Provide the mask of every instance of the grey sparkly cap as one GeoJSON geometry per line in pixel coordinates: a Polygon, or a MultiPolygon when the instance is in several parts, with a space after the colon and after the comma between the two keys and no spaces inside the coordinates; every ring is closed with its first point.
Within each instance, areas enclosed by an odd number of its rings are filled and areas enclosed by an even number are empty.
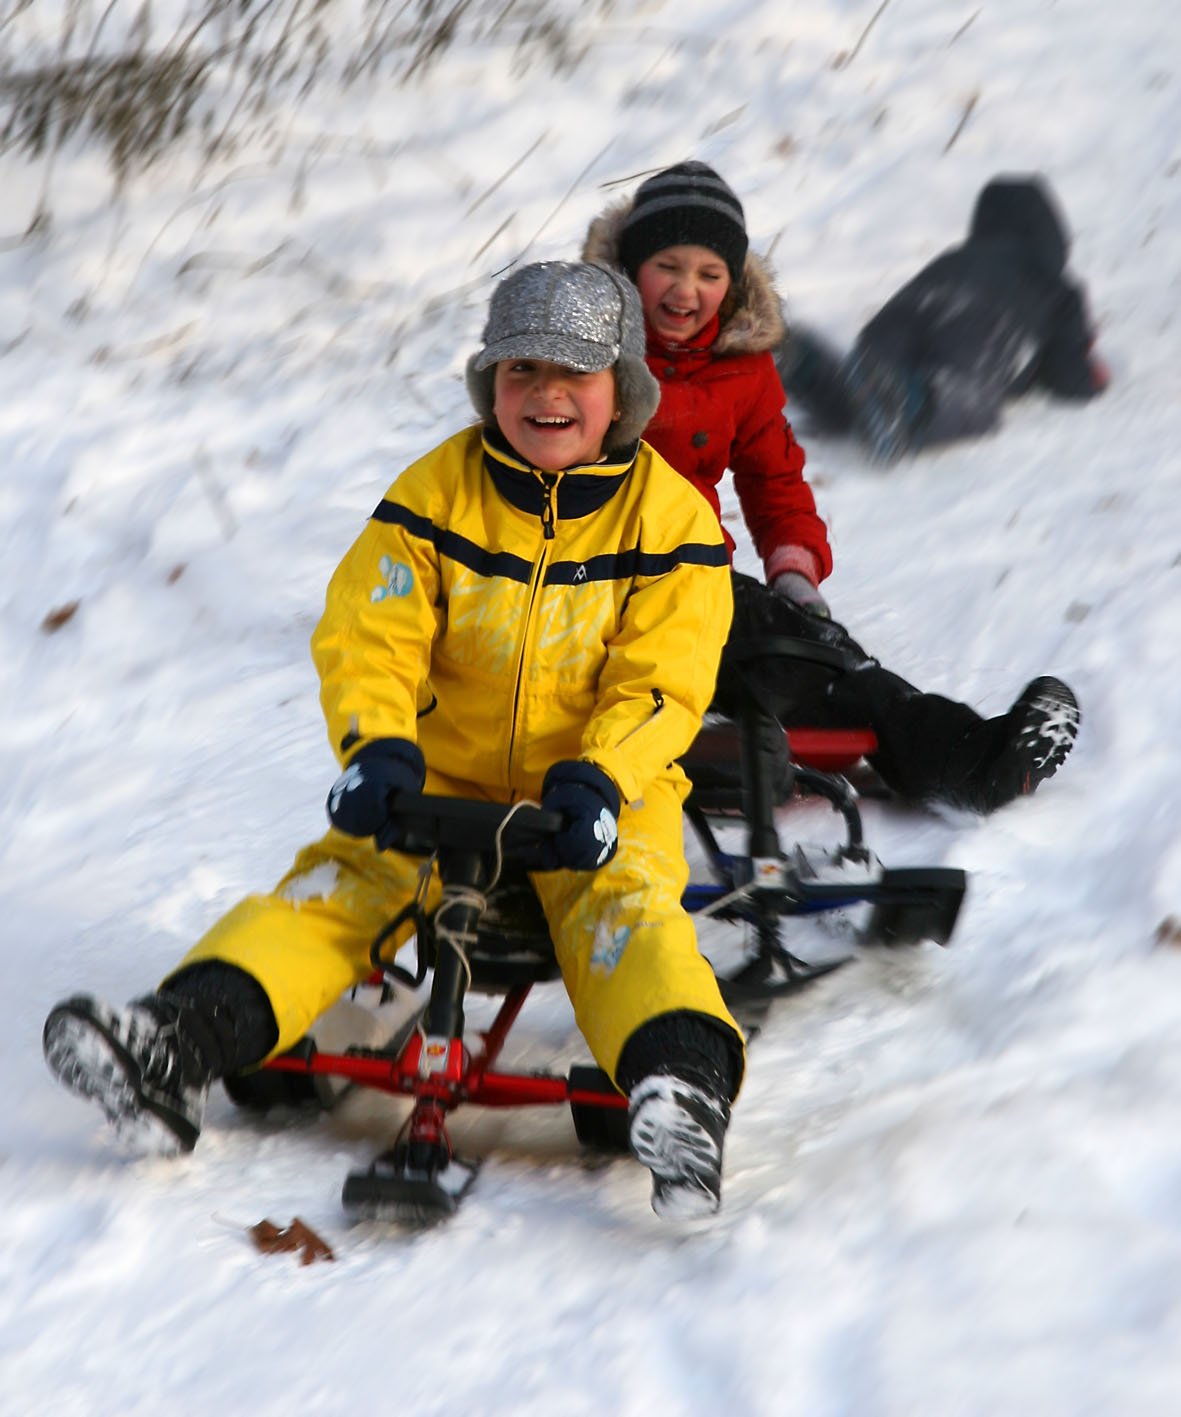
{"type": "Polygon", "coordinates": [[[610,446],[622,446],[638,437],[659,404],[659,386],[644,364],[645,338],[642,309],[637,291],[625,277],[598,263],[575,263],[552,261],[525,266],[504,279],[493,292],[482,338],[484,347],[467,362],[467,384],[474,407],[485,420],[493,418],[493,365],[505,359],[534,358],[589,373],[614,368],[620,416],[609,435],[610,446]]]}
{"type": "Polygon", "coordinates": [[[483,335],[484,347],[475,359],[478,371],[504,359],[527,357],[542,359],[584,372],[595,372],[611,367],[623,352],[643,356],[645,339],[640,304],[633,288],[602,265],[553,261],[528,265],[509,276],[494,290],[483,335]]]}

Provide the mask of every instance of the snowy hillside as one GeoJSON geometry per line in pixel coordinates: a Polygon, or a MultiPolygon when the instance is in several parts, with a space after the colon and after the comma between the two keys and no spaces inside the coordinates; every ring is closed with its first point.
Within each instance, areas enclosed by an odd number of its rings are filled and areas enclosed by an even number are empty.
{"type": "MultiPolygon", "coordinates": [[[[467,20],[429,68],[402,84],[391,68],[337,83],[346,56],[365,48],[366,9],[343,0],[326,7],[326,76],[301,102],[291,81],[207,158],[201,119],[227,121],[235,92],[225,65],[176,144],[117,185],[100,138],[77,133],[52,154],[0,153],[0,478],[4,569],[0,626],[0,953],[8,1022],[0,1038],[0,1415],[11,1417],[333,1413],[871,1417],[1172,1417],[1181,1407],[1181,397],[1181,20],[1174,0],[886,0],[628,0],[557,4],[552,43],[467,20]],[[455,1139],[488,1159],[456,1221],[419,1237],[344,1222],[340,1182],[387,1141],[398,1106],[359,1096],[323,1120],[258,1124],[216,1093],[198,1150],[181,1163],[128,1161],[109,1145],[99,1118],[54,1085],[39,1053],[46,1010],[75,987],[121,1001],[153,985],[223,909],[274,880],[321,827],[333,767],[306,645],[331,571],[398,470],[471,417],[461,378],[495,276],[515,261],[573,255],[589,219],[638,174],[690,156],[714,163],[743,197],[754,247],[770,254],[791,312],[846,341],[901,280],[962,235],[976,190],[994,172],[1045,171],[1062,198],[1114,381],[1106,397],[1080,409],[1030,397],[993,437],[876,472],[846,443],[807,438],[808,470],[837,555],[825,594],[858,639],[911,681],[1000,713],[1033,674],[1057,673],[1075,688],[1085,715],[1075,754],[1044,791],[985,820],[865,803],[866,836],[887,864],[954,864],[970,873],[969,897],[951,948],[869,952],[778,1012],[756,1042],[729,1136],[724,1209],[713,1225],[687,1236],[656,1221],[639,1166],[587,1164],[565,1114],[462,1117],[455,1139]],[[258,1255],[243,1229],[300,1216],[331,1243],[334,1265],[258,1255]]],[[[99,21],[85,6],[0,5],[0,89],[53,50],[69,13],[88,35],[99,21]]],[[[530,1000],[514,1043],[531,1067],[586,1057],[560,988],[530,1000]]],[[[116,0],[97,45],[130,43],[138,7],[116,0]]],[[[161,36],[180,24],[181,0],[152,8],[161,36]]],[[[782,827],[814,834],[820,819],[806,806],[782,827]]],[[[732,507],[742,569],[757,568],[732,507]]]]}

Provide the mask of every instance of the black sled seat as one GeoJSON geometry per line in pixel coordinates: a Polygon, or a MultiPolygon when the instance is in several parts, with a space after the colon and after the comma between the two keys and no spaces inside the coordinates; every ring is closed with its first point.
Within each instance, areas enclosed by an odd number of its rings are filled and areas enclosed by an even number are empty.
{"type": "Polygon", "coordinates": [[[734,613],[730,634],[723,650],[712,708],[735,720],[750,703],[780,723],[788,736],[793,760],[823,771],[844,771],[877,748],[877,740],[870,723],[852,722],[836,728],[824,707],[829,689],[836,679],[876,663],[839,622],[812,615],[780,596],[756,578],[737,572],[733,573],[734,613]]]}
{"type": "Polygon", "coordinates": [[[691,805],[702,812],[764,816],[767,809],[785,804],[797,786],[806,787],[815,780],[807,767],[825,772],[830,766],[847,765],[877,746],[873,732],[783,727],[791,715],[790,684],[792,665],[806,665],[835,677],[856,668],[857,658],[844,649],[793,636],[763,635],[729,640],[723,653],[715,702],[696,739],[680,762],[692,785],[691,805]],[[767,666],[771,666],[776,683],[771,684],[767,666]],[[797,744],[810,751],[797,754],[797,744]]]}
{"type": "MultiPolygon", "coordinates": [[[[877,749],[877,736],[869,726],[839,728],[810,724],[808,712],[799,702],[801,679],[812,686],[813,701],[817,679],[823,683],[853,671],[867,663],[864,654],[851,644],[841,626],[833,625],[834,642],[827,643],[800,636],[774,633],[731,639],[724,648],[712,715],[739,722],[752,707],[779,725],[778,731],[786,736],[789,756],[794,762],[826,772],[843,772],[877,749]]],[[[696,743],[689,754],[696,757],[696,743]]]]}

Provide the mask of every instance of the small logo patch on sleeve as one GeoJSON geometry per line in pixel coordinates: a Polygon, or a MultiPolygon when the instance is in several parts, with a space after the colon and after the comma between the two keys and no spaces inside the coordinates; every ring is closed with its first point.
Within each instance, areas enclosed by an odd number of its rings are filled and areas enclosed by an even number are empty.
{"type": "Polygon", "coordinates": [[[612,930],[600,924],[595,933],[595,940],[590,959],[590,968],[592,972],[601,975],[610,975],[617,965],[630,939],[631,929],[626,925],[621,925],[612,930]]]}
{"type": "Polygon", "coordinates": [[[376,586],[371,590],[371,601],[375,603],[388,598],[402,598],[408,595],[413,586],[413,574],[409,566],[401,562],[394,563],[389,556],[382,555],[379,564],[379,570],[385,582],[376,586]]]}

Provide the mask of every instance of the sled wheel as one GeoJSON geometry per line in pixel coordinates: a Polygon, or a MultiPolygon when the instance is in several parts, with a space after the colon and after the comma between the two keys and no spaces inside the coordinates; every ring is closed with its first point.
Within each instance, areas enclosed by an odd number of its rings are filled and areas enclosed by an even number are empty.
{"type": "MultiPolygon", "coordinates": [[[[630,1153],[628,1109],[621,1106],[602,1106],[591,1102],[570,1100],[570,1109],[577,1137],[580,1143],[588,1148],[601,1153],[619,1155],[630,1153]]],[[[588,1066],[576,1066],[571,1069],[569,1076],[570,1090],[599,1092],[605,1097],[618,1098],[619,1094],[604,1071],[588,1066]]]]}

